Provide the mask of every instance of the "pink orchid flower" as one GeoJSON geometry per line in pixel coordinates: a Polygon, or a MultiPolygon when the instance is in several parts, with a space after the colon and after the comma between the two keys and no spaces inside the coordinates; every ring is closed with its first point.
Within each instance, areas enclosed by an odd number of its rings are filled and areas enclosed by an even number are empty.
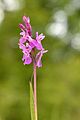
{"type": "Polygon", "coordinates": [[[29,63],[33,62],[33,54],[32,54],[34,50],[38,50],[39,52],[38,51],[37,55],[35,55],[36,66],[41,67],[42,66],[41,59],[43,55],[43,54],[47,52],[47,50],[44,50],[44,49],[41,42],[45,37],[42,33],[41,33],[39,36],[37,31],[36,33],[36,37],[34,38],[32,38],[32,28],[30,22],[30,18],[25,16],[23,16],[24,26],[23,24],[19,24],[19,26],[21,30],[20,34],[21,36],[21,37],[18,44],[20,49],[21,49],[23,53],[23,57],[22,60],[24,63],[25,64],[31,64],[29,63]]]}

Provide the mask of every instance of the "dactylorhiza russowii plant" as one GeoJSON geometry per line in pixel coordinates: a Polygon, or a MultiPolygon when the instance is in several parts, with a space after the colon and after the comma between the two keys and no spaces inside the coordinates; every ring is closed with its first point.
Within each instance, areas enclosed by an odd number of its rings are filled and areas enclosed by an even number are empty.
{"type": "Polygon", "coordinates": [[[20,49],[22,50],[23,56],[22,60],[24,64],[24,65],[33,63],[33,67],[34,79],[34,87],[32,88],[32,83],[30,83],[31,88],[30,86],[31,90],[32,89],[31,91],[31,95],[33,99],[32,103],[31,102],[31,106],[33,104],[34,105],[30,107],[35,109],[32,110],[31,108],[31,115],[32,113],[31,117],[32,115],[31,119],[33,120],[37,120],[37,104],[36,89],[36,68],[42,67],[42,61],[41,61],[43,54],[47,52],[49,50],[45,50],[43,47],[41,41],[42,43],[42,40],[46,37],[41,33],[39,36],[38,32],[36,32],[35,37],[34,39],[32,36],[32,28],[30,22],[30,18],[25,16],[23,16],[23,20],[24,24],[19,24],[19,26],[21,30],[20,34],[21,36],[18,44],[20,49]]]}

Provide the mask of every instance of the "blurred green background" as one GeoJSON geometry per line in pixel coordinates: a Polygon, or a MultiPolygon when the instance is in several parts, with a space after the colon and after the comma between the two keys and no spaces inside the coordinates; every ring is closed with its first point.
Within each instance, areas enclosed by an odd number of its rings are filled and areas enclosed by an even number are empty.
{"type": "Polygon", "coordinates": [[[32,65],[25,65],[24,67],[22,60],[22,53],[20,49],[18,47],[18,42],[20,37],[19,32],[20,34],[20,28],[19,30],[18,24],[22,22],[22,16],[24,15],[29,16],[31,20],[31,24],[33,28],[33,37],[36,30],[40,33],[44,33],[46,36],[45,40],[43,40],[43,45],[47,50],[48,48],[48,53],[43,56],[43,67],[37,70],[37,84],[38,106],[38,116],[39,120],[80,120],[80,0],[0,0],[0,120],[30,120],[29,96],[29,80],[31,79],[32,71],[32,65]]]}

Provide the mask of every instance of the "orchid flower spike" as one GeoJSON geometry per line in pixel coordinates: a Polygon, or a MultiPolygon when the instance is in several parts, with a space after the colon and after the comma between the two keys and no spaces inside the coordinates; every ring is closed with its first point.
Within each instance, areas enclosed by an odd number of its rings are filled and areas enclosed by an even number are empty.
{"type": "Polygon", "coordinates": [[[42,67],[42,62],[41,61],[43,54],[47,52],[49,50],[45,50],[42,45],[42,41],[45,37],[42,32],[39,36],[38,32],[36,32],[36,36],[34,40],[34,38],[32,38],[32,28],[30,22],[30,18],[25,16],[23,16],[23,20],[24,24],[19,24],[19,26],[21,30],[20,34],[21,36],[19,40],[19,44],[18,42],[19,47],[22,51],[23,55],[22,61],[24,62],[24,66],[26,64],[31,64],[34,60],[37,67],[42,67]],[[35,54],[35,52],[36,50],[37,52],[36,53],[38,54],[35,54]]]}

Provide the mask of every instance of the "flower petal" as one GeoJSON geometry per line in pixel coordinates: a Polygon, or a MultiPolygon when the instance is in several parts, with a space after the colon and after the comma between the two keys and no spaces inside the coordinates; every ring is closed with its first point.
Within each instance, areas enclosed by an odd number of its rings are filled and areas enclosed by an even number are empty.
{"type": "Polygon", "coordinates": [[[24,22],[29,35],[31,36],[32,34],[32,28],[30,24],[30,20],[29,17],[23,16],[23,20],[24,22]]]}
{"type": "Polygon", "coordinates": [[[45,53],[49,50],[43,50],[39,52],[38,53],[36,56],[36,66],[41,67],[42,67],[42,63],[41,59],[44,53],[45,53]]]}
{"type": "Polygon", "coordinates": [[[25,37],[21,37],[19,41],[20,44],[22,44],[26,42],[27,41],[25,37]]]}
{"type": "Polygon", "coordinates": [[[35,40],[34,39],[33,43],[36,48],[36,49],[41,50],[43,50],[44,49],[41,43],[35,40]]]}
{"type": "Polygon", "coordinates": [[[30,64],[32,61],[32,57],[31,59],[30,55],[28,56],[25,54],[24,53],[22,60],[23,62],[24,60],[24,66],[26,64],[30,64]]]}
{"type": "Polygon", "coordinates": [[[25,16],[23,16],[23,21],[26,23],[30,23],[30,18],[25,16]]]}
{"type": "Polygon", "coordinates": [[[45,37],[42,32],[39,36],[37,31],[36,33],[36,39],[38,42],[42,42],[40,41],[43,40],[45,37]]]}
{"type": "Polygon", "coordinates": [[[25,30],[25,26],[23,24],[19,24],[19,26],[21,30],[25,30]]]}

